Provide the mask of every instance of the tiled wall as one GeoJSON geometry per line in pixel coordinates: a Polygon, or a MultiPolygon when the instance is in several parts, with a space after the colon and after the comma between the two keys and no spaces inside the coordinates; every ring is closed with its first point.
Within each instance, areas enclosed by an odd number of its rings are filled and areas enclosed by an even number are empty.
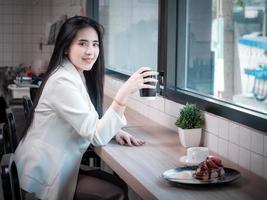
{"type": "Polygon", "coordinates": [[[50,0],[43,1],[39,0],[0,0],[0,66],[17,66],[20,64],[31,65],[34,59],[47,59],[49,56],[50,46],[43,46],[42,51],[39,47],[40,42],[44,41],[46,27],[46,23],[50,21],[50,0]]]}
{"type": "Polygon", "coordinates": [[[84,14],[85,8],[85,0],[0,0],[0,67],[5,66],[17,66],[21,64],[28,66],[32,64],[34,60],[41,60],[46,64],[49,60],[53,49],[53,45],[46,45],[48,35],[49,31],[48,27],[49,23],[54,22],[62,15],[67,15],[68,17],[76,15],[84,14]],[[40,43],[42,43],[42,48],[40,48],[40,43]]]}
{"type": "Polygon", "coordinates": [[[85,11],[86,11],[85,7],[86,3],[86,0],[51,0],[51,17],[52,21],[55,21],[59,19],[59,17],[63,15],[67,15],[67,17],[71,17],[77,15],[85,15],[85,11]]]}
{"type": "MultiPolygon", "coordinates": [[[[204,112],[205,120],[205,124],[203,141],[203,145],[208,147],[211,151],[215,152],[249,170],[258,175],[267,179],[267,134],[250,128],[210,113],[204,112]]],[[[140,98],[138,93],[133,93],[129,99],[128,104],[129,107],[139,112],[160,124],[177,132],[177,128],[174,124],[180,109],[183,105],[174,102],[161,97],[157,97],[156,100],[144,100],[140,98]]],[[[106,75],[105,86],[105,94],[113,98],[123,82],[106,75]]]]}

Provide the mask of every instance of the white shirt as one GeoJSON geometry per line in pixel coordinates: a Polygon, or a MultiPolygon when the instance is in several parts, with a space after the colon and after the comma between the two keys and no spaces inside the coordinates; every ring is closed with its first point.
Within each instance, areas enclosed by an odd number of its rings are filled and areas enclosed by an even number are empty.
{"type": "Polygon", "coordinates": [[[35,110],[33,121],[28,131],[26,138],[21,141],[15,153],[15,160],[17,165],[20,184],[23,189],[30,192],[34,192],[38,198],[51,200],[62,199],[73,199],[75,191],[78,173],[82,156],[91,142],[94,145],[106,145],[114,135],[118,132],[121,127],[126,125],[126,121],[125,116],[121,117],[110,107],[100,120],[98,115],[90,99],[81,77],[79,73],[73,65],[67,60],[55,71],[48,80],[44,88],[38,104],[35,110]]]}

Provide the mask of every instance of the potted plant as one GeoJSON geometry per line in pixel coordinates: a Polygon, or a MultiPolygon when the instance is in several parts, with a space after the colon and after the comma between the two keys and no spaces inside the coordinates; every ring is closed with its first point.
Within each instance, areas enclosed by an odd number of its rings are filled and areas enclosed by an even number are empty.
{"type": "Polygon", "coordinates": [[[190,104],[188,103],[181,109],[180,114],[175,124],[178,128],[178,131],[181,144],[185,147],[189,147],[198,146],[200,145],[202,131],[202,127],[204,123],[204,120],[202,116],[200,111],[195,104],[190,104]]]}

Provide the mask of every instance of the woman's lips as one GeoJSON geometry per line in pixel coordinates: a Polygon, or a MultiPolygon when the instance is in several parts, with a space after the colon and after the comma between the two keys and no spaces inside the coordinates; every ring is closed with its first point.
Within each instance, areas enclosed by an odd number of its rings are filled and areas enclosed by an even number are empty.
{"type": "Polygon", "coordinates": [[[93,60],[93,58],[83,58],[82,60],[88,63],[91,63],[93,60]]]}

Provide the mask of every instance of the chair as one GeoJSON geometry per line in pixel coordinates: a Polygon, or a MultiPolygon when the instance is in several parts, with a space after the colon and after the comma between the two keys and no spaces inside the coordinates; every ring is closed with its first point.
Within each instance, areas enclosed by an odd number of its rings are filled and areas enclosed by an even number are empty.
{"type": "Polygon", "coordinates": [[[16,128],[14,115],[11,109],[9,108],[7,108],[6,111],[7,122],[8,132],[7,140],[5,140],[7,146],[8,146],[7,150],[8,149],[7,153],[14,153],[16,148],[18,144],[18,141],[16,133],[16,128]]]}
{"type": "Polygon", "coordinates": [[[5,137],[6,139],[5,133],[6,135],[6,129],[5,131],[6,127],[6,124],[4,123],[0,123],[0,161],[2,157],[6,152],[5,143],[5,137]]]}
{"type": "Polygon", "coordinates": [[[7,107],[7,103],[4,97],[2,96],[0,96],[0,123],[5,122],[6,122],[6,111],[5,111],[8,106],[7,107]]]}
{"type": "Polygon", "coordinates": [[[90,145],[84,154],[82,158],[82,160],[81,164],[86,165],[92,167],[99,167],[100,169],[101,164],[101,160],[99,156],[94,152],[91,146],[90,145]]]}
{"type": "Polygon", "coordinates": [[[8,131],[6,123],[0,123],[0,146],[1,144],[0,150],[1,148],[0,153],[1,153],[0,156],[0,161],[2,157],[5,153],[12,153],[10,142],[10,138],[9,131],[8,131]]]}
{"type": "Polygon", "coordinates": [[[17,169],[14,161],[13,160],[13,154],[6,154],[2,157],[1,162],[1,175],[3,191],[4,199],[22,199],[22,195],[20,187],[19,182],[17,171],[17,169]]]}
{"type": "Polygon", "coordinates": [[[20,189],[19,179],[15,162],[14,163],[13,153],[9,154],[6,154],[2,157],[1,162],[1,175],[3,194],[4,200],[32,200],[36,199],[34,193],[32,193],[22,192],[21,187],[20,189]]]}
{"type": "Polygon", "coordinates": [[[36,88],[30,87],[30,96],[32,100],[33,101],[36,95],[39,88],[36,88]]]}
{"type": "Polygon", "coordinates": [[[26,119],[27,117],[30,112],[30,110],[33,104],[30,98],[31,97],[26,96],[23,96],[23,100],[24,114],[26,119]]]}

